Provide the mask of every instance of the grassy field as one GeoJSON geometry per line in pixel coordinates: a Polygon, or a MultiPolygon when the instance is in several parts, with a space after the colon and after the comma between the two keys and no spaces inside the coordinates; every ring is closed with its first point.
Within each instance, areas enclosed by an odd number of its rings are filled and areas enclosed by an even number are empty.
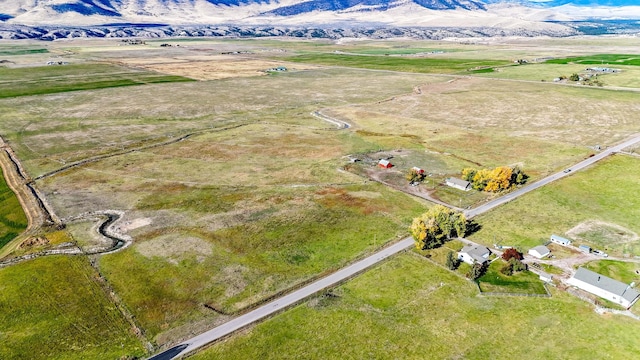
{"type": "Polygon", "coordinates": [[[490,67],[509,64],[503,60],[484,60],[445,58],[413,58],[401,57],[349,55],[341,54],[314,53],[310,54],[300,55],[288,58],[289,61],[296,62],[310,63],[319,65],[352,67],[379,70],[426,73],[463,73],[481,68],[490,67]]]}
{"type": "Polygon", "coordinates": [[[17,46],[8,46],[4,45],[4,46],[0,45],[0,56],[15,56],[20,55],[37,54],[48,53],[48,50],[46,48],[42,48],[36,47],[32,48],[21,46],[15,45],[17,46]]]}
{"type": "Polygon", "coordinates": [[[369,102],[404,92],[408,92],[417,81],[427,81],[428,76],[405,74],[379,74],[371,81],[360,71],[327,70],[285,74],[281,76],[234,79],[206,82],[159,84],[56,94],[55,97],[23,97],[0,100],[0,131],[14,147],[27,170],[34,177],[68,163],[89,157],[167,140],[195,131],[210,131],[246,123],[269,122],[292,125],[291,130],[300,125],[329,129],[332,125],[309,116],[311,111],[327,106],[369,102]]]}
{"type": "Polygon", "coordinates": [[[72,91],[119,87],[146,84],[193,81],[187,78],[156,73],[129,69],[103,64],[82,64],[78,65],[70,64],[68,65],[21,68],[0,68],[0,98],[8,98],[22,96],[49,94],[72,91]]]}
{"type": "MultiPolygon", "coordinates": [[[[563,234],[583,222],[595,220],[626,228],[636,233],[640,232],[636,219],[640,216],[638,198],[629,195],[640,186],[639,178],[628,175],[640,172],[640,160],[634,157],[617,155],[602,161],[596,166],[583,171],[524,196],[476,219],[483,227],[480,231],[472,235],[474,240],[490,245],[495,241],[514,246],[520,246],[525,250],[546,242],[551,234],[563,234]]],[[[640,255],[640,245],[639,241],[627,242],[610,241],[607,247],[607,253],[614,255],[640,255]]],[[[598,248],[597,246],[586,241],[579,242],[598,248]]]]}
{"type": "Polygon", "coordinates": [[[529,271],[517,272],[510,276],[502,274],[499,270],[507,263],[502,260],[497,260],[492,262],[484,275],[478,279],[479,288],[481,292],[496,293],[529,294],[545,295],[548,294],[539,278],[539,276],[529,271]]]}
{"type": "MultiPolygon", "coordinates": [[[[309,190],[238,191],[221,193],[215,189],[184,188],[169,192],[169,197],[162,199],[161,209],[165,212],[174,211],[202,219],[198,223],[172,224],[137,236],[137,244],[132,248],[104,258],[101,262],[102,269],[151,336],[157,335],[168,329],[184,325],[195,320],[215,317],[215,313],[201,310],[204,303],[227,313],[231,313],[325,271],[338,268],[364,252],[369,252],[405,232],[413,215],[425,208],[401,193],[388,191],[380,185],[371,184],[309,190]],[[263,203],[260,207],[246,208],[248,203],[263,203]],[[198,194],[197,200],[189,200],[189,193],[198,194]]],[[[156,200],[151,206],[159,206],[156,200]]]]}
{"type": "Polygon", "coordinates": [[[0,248],[2,247],[26,229],[27,225],[27,219],[16,196],[13,192],[7,185],[3,177],[0,177],[0,248]]]}
{"type": "Polygon", "coordinates": [[[144,349],[133,333],[132,329],[108,298],[99,281],[96,273],[85,257],[65,257],[59,256],[33,260],[0,270],[0,321],[2,325],[0,333],[0,359],[53,359],[109,358],[114,359],[145,355],[144,349]]]}
{"type": "Polygon", "coordinates": [[[587,65],[623,65],[640,66],[640,55],[608,54],[593,54],[595,55],[570,57],[564,58],[547,60],[546,62],[552,64],[568,64],[573,63],[587,65]]]}
{"type": "Polygon", "coordinates": [[[596,357],[630,358],[640,351],[636,338],[640,333],[640,327],[635,320],[620,316],[601,316],[596,314],[590,305],[565,293],[553,290],[552,298],[520,297],[477,297],[477,286],[414,255],[406,254],[391,260],[322,296],[315,298],[227,340],[213,346],[193,358],[198,359],[224,358],[243,359],[322,359],[331,358],[354,359],[370,358],[381,359],[421,359],[427,357],[434,359],[462,358],[467,359],[508,358],[536,359],[545,358],[580,359],[596,357]]]}

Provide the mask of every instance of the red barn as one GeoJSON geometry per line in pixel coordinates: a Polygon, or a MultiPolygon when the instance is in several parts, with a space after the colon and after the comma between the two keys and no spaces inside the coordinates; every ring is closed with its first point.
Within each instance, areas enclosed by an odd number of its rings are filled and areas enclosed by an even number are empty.
{"type": "Polygon", "coordinates": [[[391,168],[393,166],[388,160],[382,159],[381,159],[378,164],[379,167],[384,168],[391,168]]]}

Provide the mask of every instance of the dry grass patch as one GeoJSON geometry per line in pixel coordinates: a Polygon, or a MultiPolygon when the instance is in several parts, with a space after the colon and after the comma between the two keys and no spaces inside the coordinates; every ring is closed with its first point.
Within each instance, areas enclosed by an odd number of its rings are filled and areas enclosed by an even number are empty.
{"type": "Polygon", "coordinates": [[[155,257],[159,257],[164,258],[171,263],[176,264],[188,256],[195,256],[196,262],[202,262],[208,256],[212,254],[211,244],[206,241],[196,237],[182,236],[178,236],[169,234],[140,243],[136,248],[139,253],[148,258],[155,257]]]}
{"type": "Polygon", "coordinates": [[[317,67],[310,65],[288,63],[284,62],[225,55],[211,55],[213,56],[188,57],[177,59],[174,58],[170,59],[155,58],[147,59],[127,59],[122,62],[128,65],[135,65],[150,70],[168,74],[183,76],[199,80],[214,80],[228,78],[260,76],[267,75],[266,70],[271,68],[282,67],[286,67],[289,71],[294,70],[305,70],[312,69],[317,67]]]}
{"type": "MultiPolygon", "coordinates": [[[[633,93],[616,92],[599,89],[591,89],[555,86],[551,84],[523,83],[474,78],[472,79],[459,79],[445,83],[421,85],[419,94],[413,93],[402,96],[398,96],[387,102],[367,106],[366,110],[394,117],[400,120],[405,118],[452,126],[462,129],[486,131],[503,136],[514,136],[523,138],[536,138],[540,140],[582,145],[609,144],[623,139],[637,131],[637,122],[633,114],[640,110],[633,93]],[[548,95],[553,91],[553,96],[548,95]]],[[[398,128],[405,126],[405,121],[400,121],[398,128]]],[[[380,129],[369,129],[375,131],[380,129]]]]}

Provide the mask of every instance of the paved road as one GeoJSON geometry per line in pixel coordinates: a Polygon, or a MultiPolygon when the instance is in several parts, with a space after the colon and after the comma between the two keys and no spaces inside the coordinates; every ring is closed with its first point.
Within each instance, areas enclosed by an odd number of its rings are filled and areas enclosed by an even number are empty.
{"type": "Polygon", "coordinates": [[[634,137],[619,144],[608,148],[595,155],[568,168],[560,172],[551,175],[538,181],[507,194],[487,203],[465,212],[465,216],[469,219],[515,199],[516,198],[531,191],[535,190],[552,182],[569,175],[576,171],[580,170],[616,152],[619,152],[625,148],[640,142],[640,134],[636,134],[634,137]]]}
{"type": "Polygon", "coordinates": [[[326,288],[336,284],[355,275],[389,257],[408,248],[414,244],[414,240],[410,236],[382,250],[377,253],[344,268],[330,275],[300,289],[264,305],[250,312],[236,318],[228,322],[179,344],[175,347],[155,356],[149,359],[158,360],[169,360],[193,351],[251,324],[272,314],[285,309],[290,306],[326,288]],[[175,352],[178,347],[181,351],[175,352]]]}
{"type": "MultiPolygon", "coordinates": [[[[187,354],[245,327],[270,315],[283,310],[322,290],[339,283],[357,274],[387,258],[408,248],[414,244],[413,238],[408,237],[368,257],[289,294],[275,300],[215,328],[189,339],[166,351],[150,358],[150,360],[170,360],[187,354]]],[[[466,212],[467,219],[483,213],[536,189],[586,167],[608,156],[613,153],[640,142],[640,133],[634,137],[620,144],[609,148],[569,168],[569,172],[559,172],[488,203],[466,212]]]]}

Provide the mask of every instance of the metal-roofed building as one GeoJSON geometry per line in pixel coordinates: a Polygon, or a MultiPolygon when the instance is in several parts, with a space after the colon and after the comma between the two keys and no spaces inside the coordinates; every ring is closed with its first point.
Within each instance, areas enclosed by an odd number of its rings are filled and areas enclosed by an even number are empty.
{"type": "Polygon", "coordinates": [[[566,282],[581,289],[605,299],[621,305],[628,309],[640,298],[640,293],[632,287],[633,283],[629,285],[581,267],[576,272],[574,276],[566,282]]]}
{"type": "Polygon", "coordinates": [[[455,188],[465,191],[467,191],[471,190],[472,186],[470,182],[460,179],[451,177],[446,179],[446,185],[455,188]]]}
{"type": "Polygon", "coordinates": [[[550,240],[551,242],[559,244],[565,246],[567,246],[571,244],[571,242],[570,240],[554,234],[552,236],[551,234],[550,240]]]}
{"type": "Polygon", "coordinates": [[[550,250],[545,246],[543,245],[539,245],[529,250],[528,253],[530,255],[540,259],[550,254],[550,250]]]}

